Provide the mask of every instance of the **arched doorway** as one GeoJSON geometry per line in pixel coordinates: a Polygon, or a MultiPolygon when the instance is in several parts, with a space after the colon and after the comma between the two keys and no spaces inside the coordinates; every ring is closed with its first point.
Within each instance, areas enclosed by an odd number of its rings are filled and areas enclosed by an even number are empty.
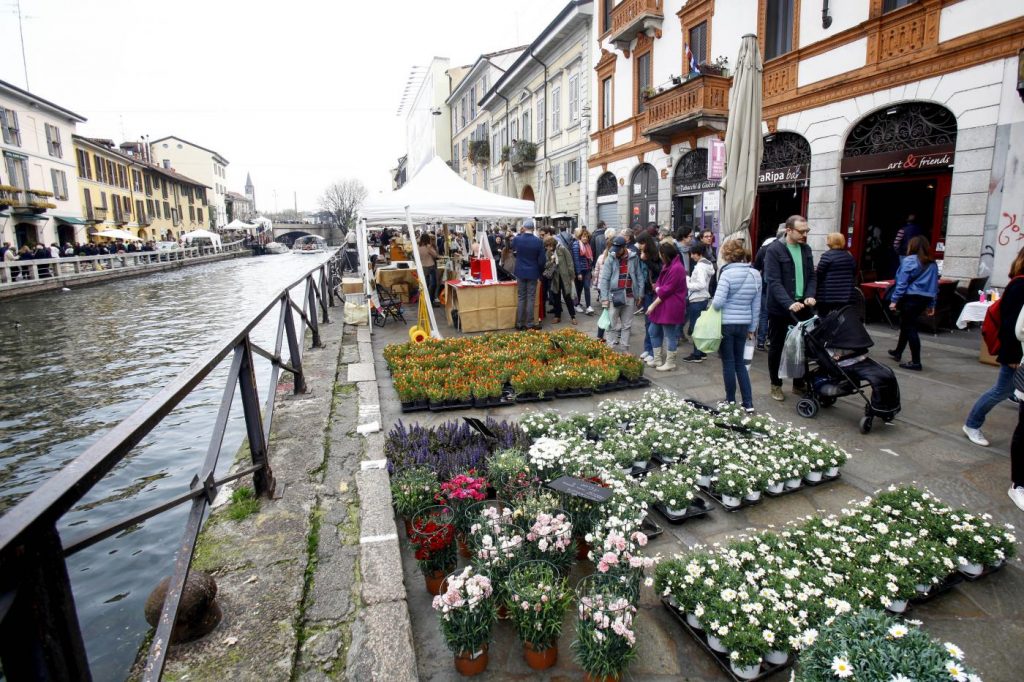
{"type": "Polygon", "coordinates": [[[957,131],[956,116],[942,105],[926,102],[910,102],[891,106],[867,115],[851,129],[844,146],[840,170],[844,181],[843,209],[840,228],[859,263],[861,274],[865,280],[890,279],[899,263],[893,244],[898,230],[910,220],[917,225],[921,234],[927,236],[938,258],[943,255],[957,131]]]}
{"type": "Polygon", "coordinates": [[[32,223],[21,222],[16,224],[15,229],[16,246],[19,250],[23,246],[33,246],[39,242],[38,231],[36,225],[32,223]]]}
{"type": "Polygon", "coordinates": [[[630,185],[630,210],[629,223],[630,227],[646,227],[651,224],[657,224],[658,208],[657,204],[658,196],[658,174],[653,166],[645,163],[640,165],[633,173],[630,185]]]}
{"type": "Polygon", "coordinates": [[[525,185],[521,193],[521,197],[523,200],[534,201],[535,199],[534,191],[531,185],[525,185]]]}
{"type": "Polygon", "coordinates": [[[596,192],[597,217],[598,223],[604,222],[607,228],[618,229],[620,225],[618,209],[618,180],[612,172],[605,172],[598,178],[596,192]]]}
{"type": "Polygon", "coordinates": [[[719,180],[708,180],[708,149],[698,148],[688,152],[681,157],[675,168],[672,187],[673,195],[673,231],[686,227],[695,230],[712,229],[715,233],[717,242],[719,206],[719,180]],[[705,196],[713,193],[717,196],[705,196]]]}
{"type": "Polygon", "coordinates": [[[811,150],[807,139],[795,132],[782,131],[764,137],[763,156],[759,171],[757,193],[752,221],[754,244],[759,246],[767,239],[776,235],[779,225],[792,215],[806,215],[807,208],[811,150]]]}
{"type": "Polygon", "coordinates": [[[76,242],[76,234],[74,226],[62,222],[58,222],[57,229],[58,243],[63,247],[64,244],[69,244],[74,246],[76,242]]]}
{"type": "Polygon", "coordinates": [[[149,237],[146,228],[138,228],[138,238],[144,241],[148,241],[149,237]]]}

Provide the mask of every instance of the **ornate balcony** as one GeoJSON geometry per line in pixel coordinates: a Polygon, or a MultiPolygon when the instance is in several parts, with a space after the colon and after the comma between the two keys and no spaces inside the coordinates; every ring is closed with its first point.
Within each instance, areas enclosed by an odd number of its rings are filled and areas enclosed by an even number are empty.
{"type": "Polygon", "coordinates": [[[107,213],[108,209],[105,207],[93,207],[86,210],[86,222],[91,223],[101,223],[105,221],[107,217],[107,213]]]}
{"type": "Polygon", "coordinates": [[[719,76],[699,75],[647,99],[646,119],[641,126],[641,133],[653,141],[665,143],[676,133],[688,131],[720,132],[726,129],[729,93],[731,79],[719,76]]]}
{"type": "Polygon", "coordinates": [[[609,38],[619,49],[627,50],[631,42],[635,37],[637,33],[653,29],[659,36],[664,17],[663,8],[663,0],[624,0],[612,10],[609,38]]]}

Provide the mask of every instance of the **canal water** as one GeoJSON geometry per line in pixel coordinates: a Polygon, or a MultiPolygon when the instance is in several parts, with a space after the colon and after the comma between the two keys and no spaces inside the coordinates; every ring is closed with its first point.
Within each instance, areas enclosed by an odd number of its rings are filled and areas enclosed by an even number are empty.
{"type": "MultiPolygon", "coordinates": [[[[132,412],[190,364],[252,318],[278,292],[329,256],[288,254],[224,261],[62,292],[51,292],[0,303],[0,516],[132,412]]],[[[148,627],[143,616],[144,601],[157,582],[170,571],[174,547],[182,534],[186,506],[156,517],[69,558],[69,570],[94,680],[124,679],[148,627]]],[[[64,538],[129,515],[186,489],[204,459],[229,366],[230,356],[62,521],[60,529],[64,538]]],[[[226,470],[246,434],[237,392],[222,452],[220,474],[226,470]]],[[[257,343],[272,350],[277,314],[272,312],[253,336],[257,343]]],[[[271,364],[255,358],[261,401],[267,394],[271,364]]]]}

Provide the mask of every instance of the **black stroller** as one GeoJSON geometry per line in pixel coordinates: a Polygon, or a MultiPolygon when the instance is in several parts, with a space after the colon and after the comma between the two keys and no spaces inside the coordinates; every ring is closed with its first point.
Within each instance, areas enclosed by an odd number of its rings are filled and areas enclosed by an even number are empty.
{"type": "Polygon", "coordinates": [[[848,306],[832,312],[804,328],[803,336],[808,367],[804,377],[805,394],[797,403],[797,411],[803,417],[812,418],[817,415],[819,408],[833,405],[839,397],[858,394],[865,400],[865,412],[860,421],[861,433],[870,433],[875,416],[880,417],[885,422],[891,422],[901,410],[899,387],[895,374],[889,367],[882,365],[867,357],[868,349],[875,344],[861,322],[855,308],[848,306]],[[863,390],[869,386],[872,390],[870,400],[863,390]]]}

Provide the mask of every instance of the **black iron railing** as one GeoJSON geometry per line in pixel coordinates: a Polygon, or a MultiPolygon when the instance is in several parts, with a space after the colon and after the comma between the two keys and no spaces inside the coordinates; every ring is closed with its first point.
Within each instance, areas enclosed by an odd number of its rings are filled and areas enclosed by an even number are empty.
{"type": "Polygon", "coordinates": [[[310,330],[312,347],[321,347],[320,324],[329,324],[328,308],[335,305],[333,265],[334,256],[290,285],[221,347],[193,363],[163,389],[0,519],[0,662],[7,680],[91,680],[90,672],[69,579],[65,558],[129,527],[188,502],[191,506],[176,554],[175,564],[160,619],[144,667],[143,680],[159,680],[202,520],[220,485],[251,475],[257,495],[272,497],[276,485],[267,453],[274,408],[275,389],[282,369],[293,374],[295,394],[306,392],[301,331],[310,330]],[[188,491],[154,505],[129,518],[113,521],[91,532],[64,540],[57,531],[58,520],[109,472],[230,354],[231,364],[206,456],[188,491]],[[236,387],[240,393],[252,465],[222,479],[214,478],[236,387]],[[260,347],[251,340],[252,331],[276,309],[278,316],[275,346],[272,351],[260,347]],[[256,354],[272,362],[269,390],[261,410],[253,363],[256,354]],[[301,306],[292,299],[292,291],[302,287],[301,306]],[[282,358],[283,344],[287,343],[288,360],[282,358]],[[296,313],[303,325],[296,325],[296,313]]]}

